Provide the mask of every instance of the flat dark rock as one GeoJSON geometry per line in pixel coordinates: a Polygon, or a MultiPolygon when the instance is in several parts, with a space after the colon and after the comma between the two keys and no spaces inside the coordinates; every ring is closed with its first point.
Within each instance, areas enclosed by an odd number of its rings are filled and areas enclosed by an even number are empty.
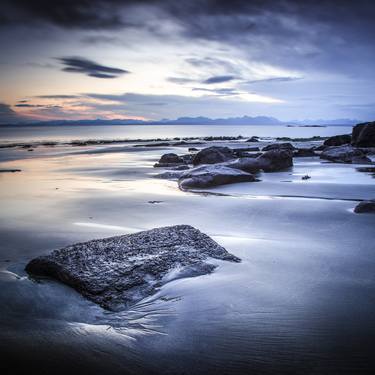
{"type": "Polygon", "coordinates": [[[357,213],[375,213],[375,200],[371,200],[367,201],[363,201],[361,202],[355,207],[354,212],[357,213]]]}
{"type": "Polygon", "coordinates": [[[124,309],[131,305],[156,292],[161,286],[174,279],[197,276],[210,273],[217,267],[208,261],[212,258],[240,263],[240,259],[229,253],[207,235],[188,225],[177,225],[175,226],[158,228],[133,234],[118,236],[76,244],[54,251],[48,255],[35,258],[27,264],[26,271],[32,275],[41,276],[47,276],[58,280],[72,287],[87,298],[107,309],[116,311],[124,309]]]}
{"type": "Polygon", "coordinates": [[[363,164],[368,164],[372,162],[361,149],[352,147],[351,145],[343,145],[341,146],[329,146],[320,154],[320,158],[334,162],[340,163],[363,164]]]}
{"type": "Polygon", "coordinates": [[[182,190],[194,188],[204,188],[240,182],[252,182],[256,180],[252,174],[222,165],[218,164],[213,165],[205,165],[197,167],[183,173],[179,178],[179,186],[182,190]]]}

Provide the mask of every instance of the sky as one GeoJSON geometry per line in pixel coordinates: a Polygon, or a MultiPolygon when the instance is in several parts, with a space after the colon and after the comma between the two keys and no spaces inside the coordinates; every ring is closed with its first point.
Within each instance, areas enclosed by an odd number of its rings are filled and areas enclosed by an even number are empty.
{"type": "Polygon", "coordinates": [[[201,116],[220,118],[244,116],[272,116],[284,121],[290,120],[347,118],[367,121],[375,119],[375,1],[369,0],[279,0],[189,0],[64,0],[2,0],[0,7],[0,124],[62,119],[66,120],[89,119],[131,119],[154,120],[201,116]]]}

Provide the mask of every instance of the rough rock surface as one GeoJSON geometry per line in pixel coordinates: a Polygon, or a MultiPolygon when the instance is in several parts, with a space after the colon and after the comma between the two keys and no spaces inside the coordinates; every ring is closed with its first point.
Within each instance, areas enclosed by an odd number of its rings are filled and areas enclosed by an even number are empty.
{"type": "Polygon", "coordinates": [[[250,182],[255,181],[255,177],[251,174],[222,165],[207,165],[205,166],[200,166],[190,170],[182,174],[179,179],[179,187],[182,189],[199,188],[203,188],[221,185],[226,184],[242,182],[250,182]]]}
{"type": "Polygon", "coordinates": [[[320,158],[334,162],[340,163],[344,163],[363,164],[371,163],[371,161],[362,150],[353,147],[349,145],[345,145],[341,146],[332,146],[327,148],[321,153],[320,158]]]}
{"type": "Polygon", "coordinates": [[[375,213],[375,200],[372,200],[368,201],[363,201],[361,202],[355,207],[354,212],[357,213],[375,213]]]}
{"type": "Polygon", "coordinates": [[[174,167],[185,163],[184,159],[177,155],[177,154],[172,153],[168,153],[163,155],[162,156],[158,162],[153,166],[155,167],[174,167]]]}
{"type": "Polygon", "coordinates": [[[75,244],[34,259],[26,267],[26,271],[33,275],[46,276],[54,278],[72,287],[87,298],[109,310],[120,310],[156,292],[158,288],[165,284],[172,279],[196,276],[212,272],[216,266],[208,262],[209,258],[214,258],[239,263],[240,259],[229,253],[208,236],[187,224],[168,227],[158,228],[133,234],[113,237],[75,244]]]}
{"type": "Polygon", "coordinates": [[[278,149],[272,150],[266,152],[254,160],[258,160],[261,166],[261,169],[266,172],[274,172],[286,169],[293,166],[293,154],[291,150],[287,149],[278,149]]]}
{"type": "Polygon", "coordinates": [[[208,164],[214,164],[224,162],[234,158],[233,150],[227,147],[214,146],[206,148],[201,150],[194,156],[192,161],[193,165],[208,164]]]}
{"type": "Polygon", "coordinates": [[[370,122],[358,124],[353,128],[352,133],[352,145],[359,147],[375,147],[375,121],[371,122],[370,122]]]}
{"type": "Polygon", "coordinates": [[[263,148],[262,151],[266,151],[282,149],[287,150],[295,150],[295,147],[290,143],[275,143],[268,145],[263,148]]]}
{"type": "Polygon", "coordinates": [[[351,141],[351,135],[349,134],[345,134],[343,135],[338,135],[330,137],[326,140],[325,140],[323,144],[326,146],[340,146],[345,144],[349,144],[351,141]]]}

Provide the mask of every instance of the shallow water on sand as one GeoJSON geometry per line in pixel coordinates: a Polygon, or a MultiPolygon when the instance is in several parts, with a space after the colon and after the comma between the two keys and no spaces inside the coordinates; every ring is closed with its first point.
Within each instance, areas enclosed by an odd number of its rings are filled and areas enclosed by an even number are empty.
{"type": "Polygon", "coordinates": [[[375,290],[374,215],[356,215],[352,211],[358,200],[375,197],[374,180],[370,174],[357,172],[356,166],[321,162],[318,158],[295,158],[295,166],[289,171],[260,175],[261,182],[230,185],[208,190],[221,195],[180,192],[175,182],[151,178],[156,171],[152,166],[162,153],[172,150],[185,154],[186,148],[134,150],[122,146],[121,152],[114,152],[113,147],[82,147],[38,147],[33,154],[18,149],[2,151],[1,169],[20,168],[21,172],[0,174],[0,237],[0,349],[4,354],[1,366],[10,366],[15,374],[22,367],[48,374],[68,372],[122,374],[345,374],[373,373],[375,366],[373,358],[373,343],[375,339],[375,290]],[[155,295],[121,313],[108,313],[64,285],[48,280],[37,282],[28,278],[23,269],[27,261],[36,256],[75,242],[133,232],[160,226],[189,223],[211,236],[229,251],[242,259],[240,264],[217,261],[218,267],[213,274],[170,282],[155,295]],[[300,179],[307,173],[313,178],[306,181],[300,179]]]}

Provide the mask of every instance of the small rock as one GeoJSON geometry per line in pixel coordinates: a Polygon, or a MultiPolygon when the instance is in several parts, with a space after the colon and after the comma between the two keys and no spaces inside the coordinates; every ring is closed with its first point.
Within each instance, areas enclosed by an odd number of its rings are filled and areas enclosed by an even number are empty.
{"type": "Polygon", "coordinates": [[[259,142],[259,137],[255,136],[252,136],[252,137],[246,140],[245,142],[259,142]]]}
{"type": "Polygon", "coordinates": [[[375,200],[371,200],[367,201],[363,201],[361,202],[355,207],[354,212],[357,213],[375,213],[375,200]]]}

